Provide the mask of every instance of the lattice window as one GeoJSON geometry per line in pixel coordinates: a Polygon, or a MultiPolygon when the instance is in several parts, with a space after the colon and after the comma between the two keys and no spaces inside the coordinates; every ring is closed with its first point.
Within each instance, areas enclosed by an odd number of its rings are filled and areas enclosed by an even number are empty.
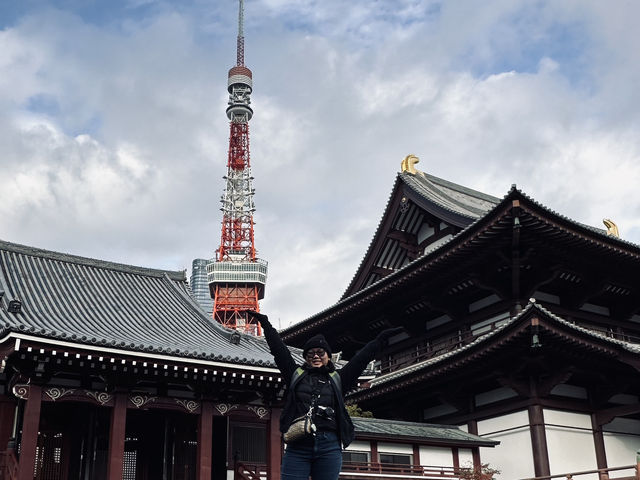
{"type": "Polygon", "coordinates": [[[132,444],[133,446],[137,445],[138,438],[132,437],[126,437],[125,442],[125,448],[123,460],[123,473],[122,480],[136,480],[137,464],[137,448],[131,448],[132,444]]]}

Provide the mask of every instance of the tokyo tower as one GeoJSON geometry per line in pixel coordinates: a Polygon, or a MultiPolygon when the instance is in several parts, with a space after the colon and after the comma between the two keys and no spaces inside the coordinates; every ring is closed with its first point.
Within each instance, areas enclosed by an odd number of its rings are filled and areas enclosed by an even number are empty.
{"type": "Polygon", "coordinates": [[[261,335],[260,325],[248,315],[247,310],[259,311],[259,300],[263,298],[267,275],[267,262],[257,258],[254,240],[254,223],[253,219],[254,207],[249,144],[249,122],[254,114],[250,104],[250,96],[252,92],[252,71],[244,65],[244,47],[243,24],[244,9],[243,0],[239,0],[238,32],[237,43],[237,64],[228,71],[228,84],[229,99],[226,113],[230,123],[230,131],[227,170],[225,190],[221,198],[223,216],[220,247],[216,251],[216,257],[207,264],[207,275],[211,295],[214,300],[213,319],[226,327],[255,335],[261,335]]]}

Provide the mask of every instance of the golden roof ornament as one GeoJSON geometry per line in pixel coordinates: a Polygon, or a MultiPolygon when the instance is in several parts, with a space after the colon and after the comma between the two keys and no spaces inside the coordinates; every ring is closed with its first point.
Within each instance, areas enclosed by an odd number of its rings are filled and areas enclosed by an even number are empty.
{"type": "Polygon", "coordinates": [[[419,162],[419,158],[413,154],[409,154],[402,160],[401,165],[401,172],[406,172],[413,174],[415,174],[419,171],[415,168],[415,164],[419,162]]]}
{"type": "Polygon", "coordinates": [[[619,231],[617,226],[612,220],[608,219],[603,219],[603,223],[607,228],[607,234],[615,237],[620,238],[620,236],[619,231]]]}

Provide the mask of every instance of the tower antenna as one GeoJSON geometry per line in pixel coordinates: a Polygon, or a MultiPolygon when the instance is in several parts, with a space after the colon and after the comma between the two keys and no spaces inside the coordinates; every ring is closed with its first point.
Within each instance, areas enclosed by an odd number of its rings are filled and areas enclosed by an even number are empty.
{"type": "Polygon", "coordinates": [[[239,0],[238,28],[237,45],[237,66],[244,66],[244,0],[239,0]]]}
{"type": "Polygon", "coordinates": [[[259,311],[259,300],[263,298],[267,275],[267,262],[257,258],[254,240],[254,223],[253,218],[254,208],[249,143],[249,123],[253,114],[250,98],[252,91],[252,71],[244,65],[243,0],[239,0],[238,40],[237,45],[237,65],[230,69],[228,75],[228,85],[229,99],[226,113],[230,123],[230,131],[227,170],[225,190],[221,198],[222,222],[221,241],[215,257],[207,264],[207,273],[210,292],[214,300],[213,319],[226,327],[257,335],[261,334],[260,325],[246,312],[250,310],[259,311]]]}

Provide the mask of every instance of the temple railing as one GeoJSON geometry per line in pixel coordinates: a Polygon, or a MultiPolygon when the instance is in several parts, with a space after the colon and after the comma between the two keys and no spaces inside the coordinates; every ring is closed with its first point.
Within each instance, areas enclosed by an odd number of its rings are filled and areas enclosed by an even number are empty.
{"type": "Polygon", "coordinates": [[[410,351],[394,355],[390,360],[383,360],[380,366],[382,374],[397,370],[404,367],[421,362],[422,361],[457,349],[471,342],[475,338],[469,334],[463,336],[456,334],[450,337],[440,339],[436,342],[431,342],[427,345],[420,345],[410,351]]]}
{"type": "Polygon", "coordinates": [[[616,480],[640,480],[640,461],[638,465],[633,465],[607,468],[560,474],[546,476],[530,477],[520,480],[554,480],[552,479],[580,480],[580,476],[598,474],[600,480],[609,480],[609,472],[618,472],[626,470],[632,475],[621,477],[617,476],[613,478],[616,480]]]}
{"type": "Polygon", "coordinates": [[[351,479],[355,479],[374,478],[379,480],[387,478],[400,479],[398,478],[445,479],[452,479],[456,480],[460,479],[460,470],[453,467],[412,465],[404,465],[373,462],[366,463],[360,462],[343,462],[342,470],[340,474],[339,478],[344,480],[351,479]]]}
{"type": "MultiPolygon", "coordinates": [[[[496,329],[504,322],[505,318],[499,318],[475,330],[451,332],[449,336],[440,337],[434,341],[423,343],[416,345],[411,349],[403,352],[398,352],[389,359],[382,359],[380,366],[380,374],[385,374],[458,349],[472,342],[482,335],[496,329]]],[[[633,336],[626,333],[622,333],[616,332],[590,325],[577,324],[586,329],[611,338],[632,343],[640,343],[640,337],[633,336]]]]}
{"type": "Polygon", "coordinates": [[[18,476],[18,461],[12,449],[7,451],[0,452],[0,480],[17,480],[18,476]]]}

